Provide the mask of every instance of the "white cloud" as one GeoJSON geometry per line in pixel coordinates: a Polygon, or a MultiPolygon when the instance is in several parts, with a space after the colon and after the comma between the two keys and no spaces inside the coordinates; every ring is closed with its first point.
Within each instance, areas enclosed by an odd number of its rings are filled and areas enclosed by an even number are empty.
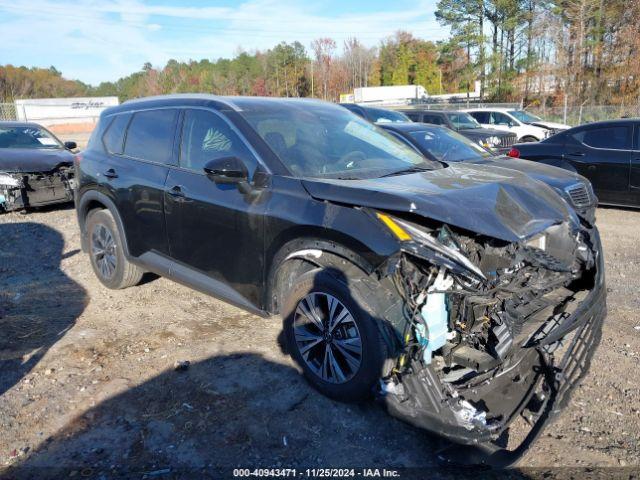
{"type": "Polygon", "coordinates": [[[447,32],[436,23],[433,13],[436,0],[417,1],[408,8],[398,7],[384,11],[356,14],[340,14],[320,13],[305,2],[266,0],[249,0],[234,7],[205,7],[150,5],[138,0],[31,0],[26,6],[7,0],[0,0],[0,10],[7,13],[1,21],[0,58],[21,56],[24,60],[13,63],[42,66],[57,65],[66,76],[93,83],[103,80],[113,80],[137,70],[147,61],[160,66],[171,58],[182,60],[233,56],[239,47],[249,50],[269,48],[279,42],[299,40],[307,47],[312,39],[327,36],[336,39],[339,45],[348,37],[357,37],[367,45],[376,45],[383,38],[400,29],[411,31],[418,36],[429,39],[443,39],[447,32]],[[73,62],[80,57],[86,60],[73,62]]]}

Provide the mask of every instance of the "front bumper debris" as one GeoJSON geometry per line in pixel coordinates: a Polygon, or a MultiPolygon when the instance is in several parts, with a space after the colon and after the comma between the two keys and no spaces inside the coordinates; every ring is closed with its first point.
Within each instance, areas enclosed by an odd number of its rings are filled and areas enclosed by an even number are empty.
{"type": "MultiPolygon", "coordinates": [[[[454,347],[454,353],[447,358],[446,347],[431,361],[425,362],[417,355],[401,357],[400,366],[380,383],[379,398],[390,414],[415,426],[434,432],[457,444],[440,451],[441,460],[456,464],[486,464],[502,467],[512,464],[526,452],[547,426],[568,404],[572,392],[586,374],[601,337],[602,324],[606,315],[606,294],[603,257],[597,229],[593,228],[590,232],[593,256],[590,269],[593,276],[588,287],[581,286],[576,294],[560,301],[563,308],[557,310],[541,303],[543,298],[556,298],[557,292],[548,292],[541,298],[532,297],[529,302],[541,309],[528,317],[534,328],[524,322],[519,333],[511,329],[511,343],[503,342],[501,336],[507,329],[485,321],[485,331],[493,332],[495,345],[484,352],[465,346],[454,347]],[[529,426],[524,436],[519,431],[517,446],[507,446],[512,423],[521,415],[529,426]],[[456,373],[449,362],[458,364],[460,379],[452,378],[456,373]],[[542,317],[547,318],[546,322],[535,322],[542,317]]],[[[520,313],[530,305],[516,306],[520,313]]],[[[567,291],[566,285],[558,288],[560,292],[567,291]]],[[[404,339],[406,344],[411,342],[408,334],[404,339]]]]}
{"type": "Polygon", "coordinates": [[[50,172],[16,173],[5,174],[16,180],[17,185],[0,185],[0,210],[10,211],[73,201],[74,175],[73,169],[68,167],[60,167],[50,172]]]}

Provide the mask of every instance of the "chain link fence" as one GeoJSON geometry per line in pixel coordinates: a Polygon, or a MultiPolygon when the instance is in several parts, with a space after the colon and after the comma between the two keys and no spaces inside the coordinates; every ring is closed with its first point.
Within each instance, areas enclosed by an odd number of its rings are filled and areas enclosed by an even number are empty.
{"type": "Polygon", "coordinates": [[[417,102],[401,106],[404,108],[411,108],[425,110],[461,110],[471,108],[498,108],[519,109],[521,104],[515,103],[481,103],[472,101],[460,100],[460,101],[444,103],[434,102],[417,102]]]}
{"type": "MultiPolygon", "coordinates": [[[[573,126],[591,122],[624,118],[640,117],[640,105],[634,106],[591,106],[527,107],[526,110],[546,120],[566,124],[573,126]]],[[[522,106],[517,103],[483,103],[460,101],[452,103],[422,103],[402,106],[406,108],[415,108],[433,110],[460,110],[468,108],[499,108],[518,109],[522,106]]],[[[15,103],[0,103],[0,121],[11,121],[19,119],[15,103]]],[[[91,123],[96,123],[97,117],[86,119],[91,123]]],[[[42,119],[28,119],[35,121],[42,121],[42,119]]]]}
{"type": "Polygon", "coordinates": [[[0,121],[12,121],[17,119],[16,107],[14,103],[0,103],[0,121]]]}
{"type": "MultiPolygon", "coordinates": [[[[526,107],[525,110],[547,121],[555,122],[574,126],[597,121],[620,119],[621,118],[629,118],[640,117],[640,105],[632,106],[612,106],[592,106],[526,107]]],[[[484,103],[460,101],[449,103],[416,103],[402,108],[408,108],[434,110],[461,110],[469,108],[494,108],[517,109],[522,108],[521,104],[515,103],[484,103]]]]}

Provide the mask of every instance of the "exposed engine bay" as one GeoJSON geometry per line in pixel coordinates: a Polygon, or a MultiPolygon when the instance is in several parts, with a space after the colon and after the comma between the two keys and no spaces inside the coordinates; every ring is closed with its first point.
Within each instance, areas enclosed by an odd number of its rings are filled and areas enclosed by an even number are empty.
{"type": "Polygon", "coordinates": [[[27,173],[23,172],[15,173],[0,173],[0,211],[9,211],[69,201],[73,200],[74,174],[73,166],[60,165],[52,171],[27,173]]]}
{"type": "MultiPolygon", "coordinates": [[[[417,426],[429,429],[462,444],[478,444],[508,437],[509,424],[521,413],[532,426],[539,419],[545,419],[563,403],[558,399],[574,386],[578,379],[567,379],[570,362],[577,361],[582,376],[599,340],[600,328],[605,308],[604,293],[595,288],[601,276],[597,232],[585,224],[572,229],[567,222],[550,227],[540,234],[519,243],[512,243],[463,232],[455,232],[446,225],[431,229],[402,220],[401,225],[418,241],[409,244],[390,267],[392,280],[402,299],[402,312],[392,326],[401,347],[395,366],[381,382],[379,392],[391,413],[417,426]],[[577,348],[565,348],[569,338],[587,335],[591,344],[576,353],[577,348]]],[[[494,445],[489,448],[490,453],[498,448],[494,445]]],[[[540,433],[533,428],[533,437],[540,433]]]]}

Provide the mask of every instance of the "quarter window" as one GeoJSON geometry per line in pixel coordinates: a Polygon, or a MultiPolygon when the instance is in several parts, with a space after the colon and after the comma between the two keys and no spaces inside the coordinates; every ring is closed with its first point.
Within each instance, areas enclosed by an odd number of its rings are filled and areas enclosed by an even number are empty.
{"type": "Polygon", "coordinates": [[[129,114],[121,114],[114,117],[103,136],[103,143],[108,152],[114,154],[122,154],[124,145],[124,133],[131,117],[129,114]]]}
{"type": "Polygon", "coordinates": [[[220,116],[206,110],[190,109],[185,111],[181,142],[180,166],[197,171],[202,171],[205,165],[212,160],[225,157],[235,156],[244,161],[251,176],[257,165],[255,158],[240,138],[226,122],[220,116]]]}
{"type": "Polygon", "coordinates": [[[126,138],[124,153],[129,156],[161,163],[170,163],[172,154],[174,135],[174,127],[177,113],[177,109],[160,109],[138,112],[134,114],[129,127],[126,138]]]}
{"type": "Polygon", "coordinates": [[[574,134],[573,138],[586,145],[595,148],[625,150],[631,148],[630,126],[613,126],[602,128],[594,128],[583,130],[574,134]]]}

